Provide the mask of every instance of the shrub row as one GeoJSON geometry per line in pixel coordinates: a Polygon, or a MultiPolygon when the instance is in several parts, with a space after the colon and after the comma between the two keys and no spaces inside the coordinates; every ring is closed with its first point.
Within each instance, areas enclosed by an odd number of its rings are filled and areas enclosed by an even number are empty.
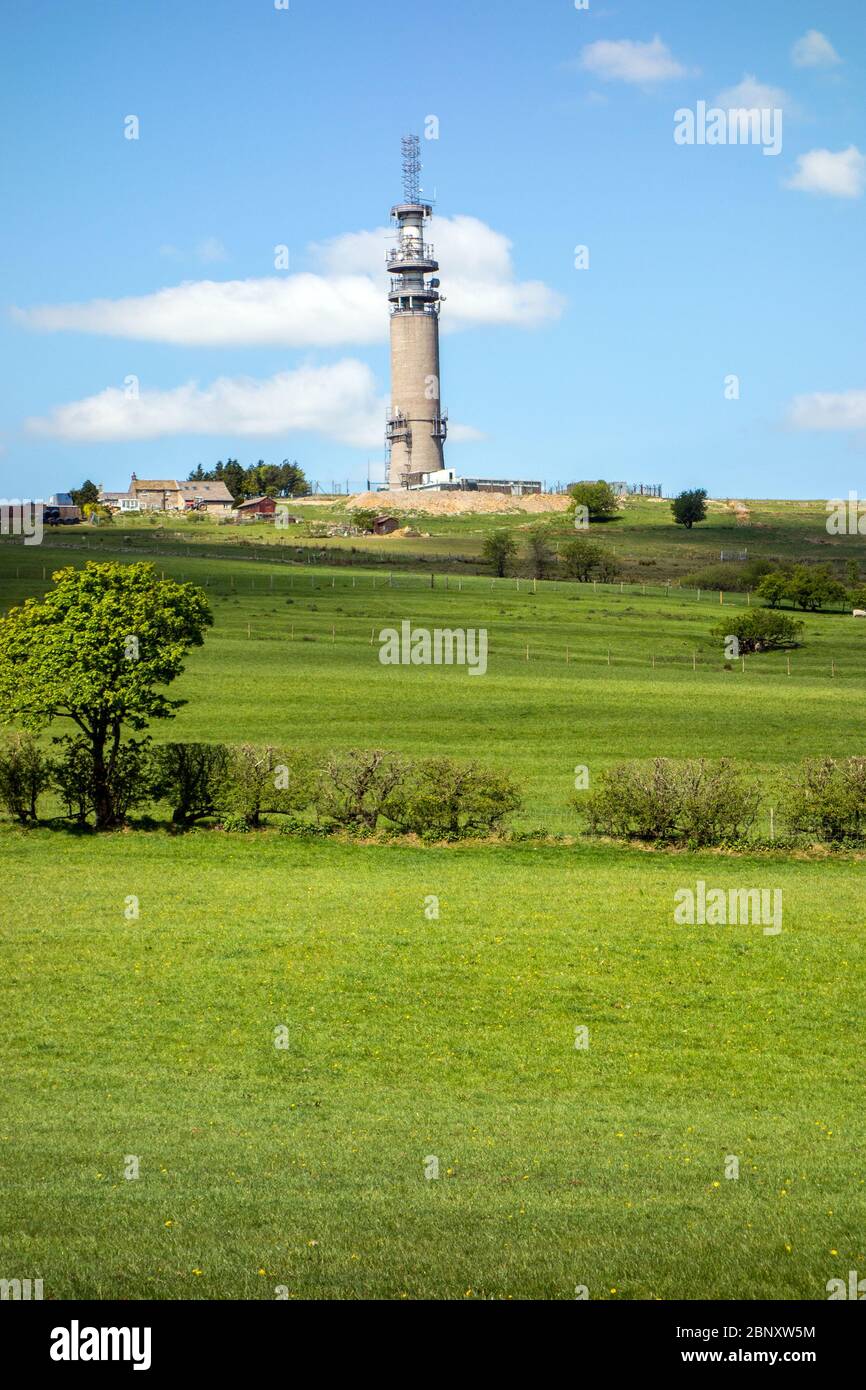
{"type": "MultiPolygon", "coordinates": [[[[496,832],[522,803],[517,787],[507,775],[473,763],[463,764],[445,757],[407,759],[383,750],[353,750],[318,761],[304,753],[283,751],[272,746],[171,743],[154,747],[146,741],[130,741],[120,747],[110,769],[111,787],[124,814],[152,800],[169,803],[173,824],[186,828],[205,818],[215,818],[226,829],[252,829],[268,814],[282,815],[294,829],[309,825],[368,833],[382,829],[434,839],[454,840],[496,832]]],[[[51,787],[60,795],[69,819],[85,826],[93,810],[93,764],[83,740],[65,739],[60,757],[48,758],[30,734],[15,733],[0,748],[0,803],[23,825],[36,823],[38,798],[51,787]]]]}
{"type": "MultiPolygon", "coordinates": [[[[701,846],[742,842],[754,825],[763,795],[759,784],[729,759],[676,761],[661,757],[649,763],[625,762],[601,772],[588,794],[574,797],[573,805],[585,812],[590,833],[701,846]]],[[[826,843],[861,842],[866,838],[866,757],[826,758],[805,760],[796,771],[783,778],[775,790],[781,825],[795,834],[806,834],[826,843]]]]}

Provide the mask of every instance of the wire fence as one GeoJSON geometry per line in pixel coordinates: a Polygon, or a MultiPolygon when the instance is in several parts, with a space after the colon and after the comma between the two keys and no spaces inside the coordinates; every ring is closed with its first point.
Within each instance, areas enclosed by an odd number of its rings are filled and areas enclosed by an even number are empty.
{"type": "MultiPolygon", "coordinates": [[[[214,597],[275,599],[279,597],[371,595],[465,595],[469,598],[540,597],[566,593],[570,598],[675,600],[678,608],[733,609],[751,606],[751,593],[684,588],[672,582],[584,581],[507,576],[428,574],[391,570],[378,574],[365,567],[353,572],[342,566],[334,571],[289,557],[266,556],[267,570],[253,574],[229,569],[224,548],[212,554],[190,547],[182,549],[148,547],[147,558],[171,560],[170,577],[197,583],[214,597]],[[213,571],[202,569],[213,562],[213,571]]],[[[585,633],[570,640],[568,629],[541,638],[535,625],[522,629],[510,617],[506,623],[487,622],[488,659],[503,659],[510,663],[560,665],[579,671],[591,667],[648,669],[663,674],[670,671],[715,672],[783,676],[826,674],[830,678],[861,677],[864,670],[833,653],[764,653],[725,660],[718,651],[690,645],[678,651],[663,650],[658,644],[636,649],[633,637],[626,642],[587,642],[585,633]]],[[[223,610],[220,615],[223,635],[240,635],[252,641],[339,643],[366,640],[373,646],[381,629],[364,627],[364,618],[342,613],[338,624],[324,614],[318,618],[299,613],[292,621],[243,617],[237,627],[223,610]]],[[[55,565],[26,550],[14,566],[15,583],[48,584],[55,565]]],[[[53,547],[64,552],[107,554],[106,546],[76,539],[53,547]]],[[[0,579],[11,583],[13,568],[10,564],[0,579]]],[[[244,555],[243,560],[262,566],[263,559],[244,555]]]]}
{"type": "MultiPolygon", "coordinates": [[[[668,598],[677,596],[688,602],[750,606],[751,593],[686,588],[674,581],[652,583],[623,580],[612,581],[567,579],[560,577],[537,579],[525,576],[454,575],[440,571],[414,572],[397,569],[400,557],[379,557],[375,563],[387,573],[371,574],[366,555],[362,566],[355,560],[356,573],[343,573],[349,566],[333,563],[333,552],[312,558],[301,548],[295,555],[245,555],[241,558],[249,564],[274,566],[269,575],[241,577],[216,571],[203,577],[198,572],[202,564],[214,562],[224,570],[226,555],[224,548],[214,553],[192,548],[148,547],[139,558],[183,560],[192,567],[179,576],[220,591],[221,587],[234,591],[276,591],[288,584],[289,590],[300,588],[381,592],[383,587],[408,592],[438,591],[450,593],[510,593],[528,595],[559,593],[668,598]],[[303,578],[294,572],[303,566],[320,571],[303,578]]],[[[125,547],[110,551],[101,545],[78,541],[59,544],[53,549],[97,555],[129,557],[132,549],[125,547]]],[[[14,566],[15,579],[49,580],[54,564],[22,561],[14,566]]]]}

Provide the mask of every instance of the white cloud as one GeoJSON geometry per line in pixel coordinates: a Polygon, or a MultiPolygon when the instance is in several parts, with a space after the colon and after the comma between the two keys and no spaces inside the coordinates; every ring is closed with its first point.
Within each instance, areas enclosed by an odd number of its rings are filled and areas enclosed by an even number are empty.
{"type": "Polygon", "coordinates": [[[583,47],[579,66],[605,80],[619,80],[640,85],[658,82],[685,75],[686,69],[673,56],[666,44],[657,35],[649,42],[634,41],[625,39],[616,41],[600,40],[583,47]]]}
{"type": "Polygon", "coordinates": [[[844,392],[832,393],[814,393],[799,395],[792,400],[788,413],[788,422],[794,428],[800,430],[829,431],[853,431],[866,430],[866,390],[852,389],[844,392]]]}
{"type": "MultiPolygon", "coordinates": [[[[370,344],[388,338],[385,251],[389,228],[341,236],[314,249],[325,274],[305,273],[247,280],[186,282],[144,296],[12,310],[18,321],[41,331],[81,331],[119,337],[192,346],[237,346],[328,347],[344,344],[370,344]]],[[[441,324],[448,330],[486,324],[529,327],[560,315],[563,299],[540,281],[519,281],[515,276],[509,239],[473,217],[436,218],[431,236],[442,265],[443,291],[448,298],[441,324]]]]}
{"type": "Polygon", "coordinates": [[[196,253],[198,259],[204,263],[212,263],[226,261],[228,257],[227,249],[218,237],[208,237],[197,244],[196,253]]]}
{"type": "MultiPolygon", "coordinates": [[[[563,306],[562,298],[540,281],[518,281],[515,276],[509,239],[478,219],[463,214],[451,218],[433,217],[429,237],[441,266],[442,292],[446,299],[440,324],[445,332],[487,324],[531,327],[559,315],[563,306]]],[[[328,277],[341,272],[368,276],[371,282],[381,281],[382,287],[375,290],[376,322],[382,325],[382,296],[387,277],[384,268],[384,248],[394,229],[385,228],[346,234],[311,248],[328,277]]]]}
{"type": "Polygon", "coordinates": [[[785,183],[788,188],[800,191],[847,198],[860,198],[866,188],[866,158],[853,144],[845,150],[834,152],[824,149],[816,149],[798,157],[798,171],[785,183]]]}
{"type": "Polygon", "coordinates": [[[344,277],[327,281],[312,274],[218,282],[210,280],[190,281],[145,296],[13,310],[14,317],[30,327],[46,331],[66,330],[190,346],[236,346],[269,345],[295,347],[369,343],[387,335],[387,316],[374,282],[358,277],[344,277]]]}
{"type": "Polygon", "coordinates": [[[142,390],[137,398],[129,397],[122,389],[111,387],[95,395],[57,407],[47,416],[26,421],[29,432],[76,443],[119,442],[185,434],[255,436],[273,436],[296,431],[309,431],[358,448],[382,446],[387,401],[379,394],[371,368],[356,360],[348,359],[324,367],[303,367],[260,381],[248,377],[220,378],[202,389],[195,381],[167,390],[142,390]]]}
{"type": "Polygon", "coordinates": [[[451,422],[448,427],[448,439],[454,443],[469,443],[482,441],[488,437],[481,431],[472,426],[451,422]]]}
{"type": "Polygon", "coordinates": [[[832,66],[840,63],[841,59],[831,43],[819,30],[811,29],[793,45],[791,56],[793,64],[798,68],[832,66]]]}
{"type": "Polygon", "coordinates": [[[740,83],[720,93],[716,99],[716,105],[726,109],[770,109],[783,108],[790,103],[790,99],[784,90],[758,81],[754,74],[745,74],[740,83]]]}

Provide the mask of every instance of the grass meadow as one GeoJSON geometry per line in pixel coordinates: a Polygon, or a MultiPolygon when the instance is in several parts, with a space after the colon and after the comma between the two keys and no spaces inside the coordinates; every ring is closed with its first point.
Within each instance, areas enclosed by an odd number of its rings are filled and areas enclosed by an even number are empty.
{"type": "MultiPolygon", "coordinates": [[[[518,826],[545,826],[566,840],[436,847],[288,837],[137,829],[97,837],[50,826],[27,832],[0,825],[5,1081],[0,1136],[2,1268],[44,1281],[46,1298],[574,1298],[577,1285],[597,1299],[824,1299],[826,1280],[866,1266],[862,1071],[864,862],[861,856],[655,852],[583,840],[570,801],[576,764],[596,771],[624,757],[736,755],[767,783],[804,755],[862,753],[866,627],[841,614],[807,616],[803,649],[753,658],[727,669],[713,628],[744,596],[697,595],[655,583],[597,586],[450,576],[332,566],[203,554],[156,554],[157,566],[207,587],[216,623],[172,691],[189,702],[155,738],[269,742],[321,751],[361,746],[470,757],[510,770],[527,793],[518,826]],[[487,627],[489,671],[380,666],[377,633],[407,618],[418,626],[487,627]],[[674,892],[701,879],[714,886],[782,888],[785,928],[675,926],[674,892]],[[125,1178],[128,1157],[140,1159],[140,1177],[125,1178]],[[589,1048],[575,1047],[578,1027],[589,1028],[589,1048]]],[[[94,556],[47,543],[39,548],[0,546],[0,608],[42,592],[54,567],[94,556]]]]}

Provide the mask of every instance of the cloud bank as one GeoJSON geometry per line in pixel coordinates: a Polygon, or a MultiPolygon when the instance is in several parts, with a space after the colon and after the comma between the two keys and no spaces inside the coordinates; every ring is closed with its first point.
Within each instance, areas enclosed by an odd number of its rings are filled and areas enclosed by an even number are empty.
{"type": "Polygon", "coordinates": [[[125,442],[180,435],[270,436],[305,430],[359,448],[382,447],[387,400],[379,394],[374,376],[368,365],[349,358],[334,364],[320,367],[303,367],[261,380],[244,377],[221,377],[205,388],[193,381],[169,390],[142,390],[137,397],[130,397],[124,390],[112,387],[84,399],[55,407],[48,416],[28,419],[25,426],[31,433],[77,443],[125,442]]]}
{"type": "MultiPolygon", "coordinates": [[[[389,228],[344,235],[313,249],[324,273],[310,272],[247,280],[186,282],[142,296],[12,310],[17,321],[39,331],[72,331],[187,346],[276,346],[293,348],[372,344],[387,339],[385,248],[389,228]]],[[[519,281],[515,276],[509,239],[474,217],[435,218],[431,237],[443,266],[443,287],[448,304],[441,323],[448,332],[481,325],[531,327],[561,314],[563,299],[540,281],[519,281]]]]}
{"type": "MultiPolygon", "coordinates": [[[[248,377],[222,377],[203,387],[194,380],[172,389],[141,390],[136,398],[115,386],[83,399],[55,407],[47,416],[29,418],[24,424],[29,433],[73,443],[119,443],[182,435],[268,437],[307,431],[353,448],[382,450],[387,400],[380,392],[370,367],[356,359],[348,358],[324,367],[306,366],[259,380],[248,377]]],[[[472,426],[453,423],[448,436],[454,443],[471,443],[486,436],[472,426]]]]}

